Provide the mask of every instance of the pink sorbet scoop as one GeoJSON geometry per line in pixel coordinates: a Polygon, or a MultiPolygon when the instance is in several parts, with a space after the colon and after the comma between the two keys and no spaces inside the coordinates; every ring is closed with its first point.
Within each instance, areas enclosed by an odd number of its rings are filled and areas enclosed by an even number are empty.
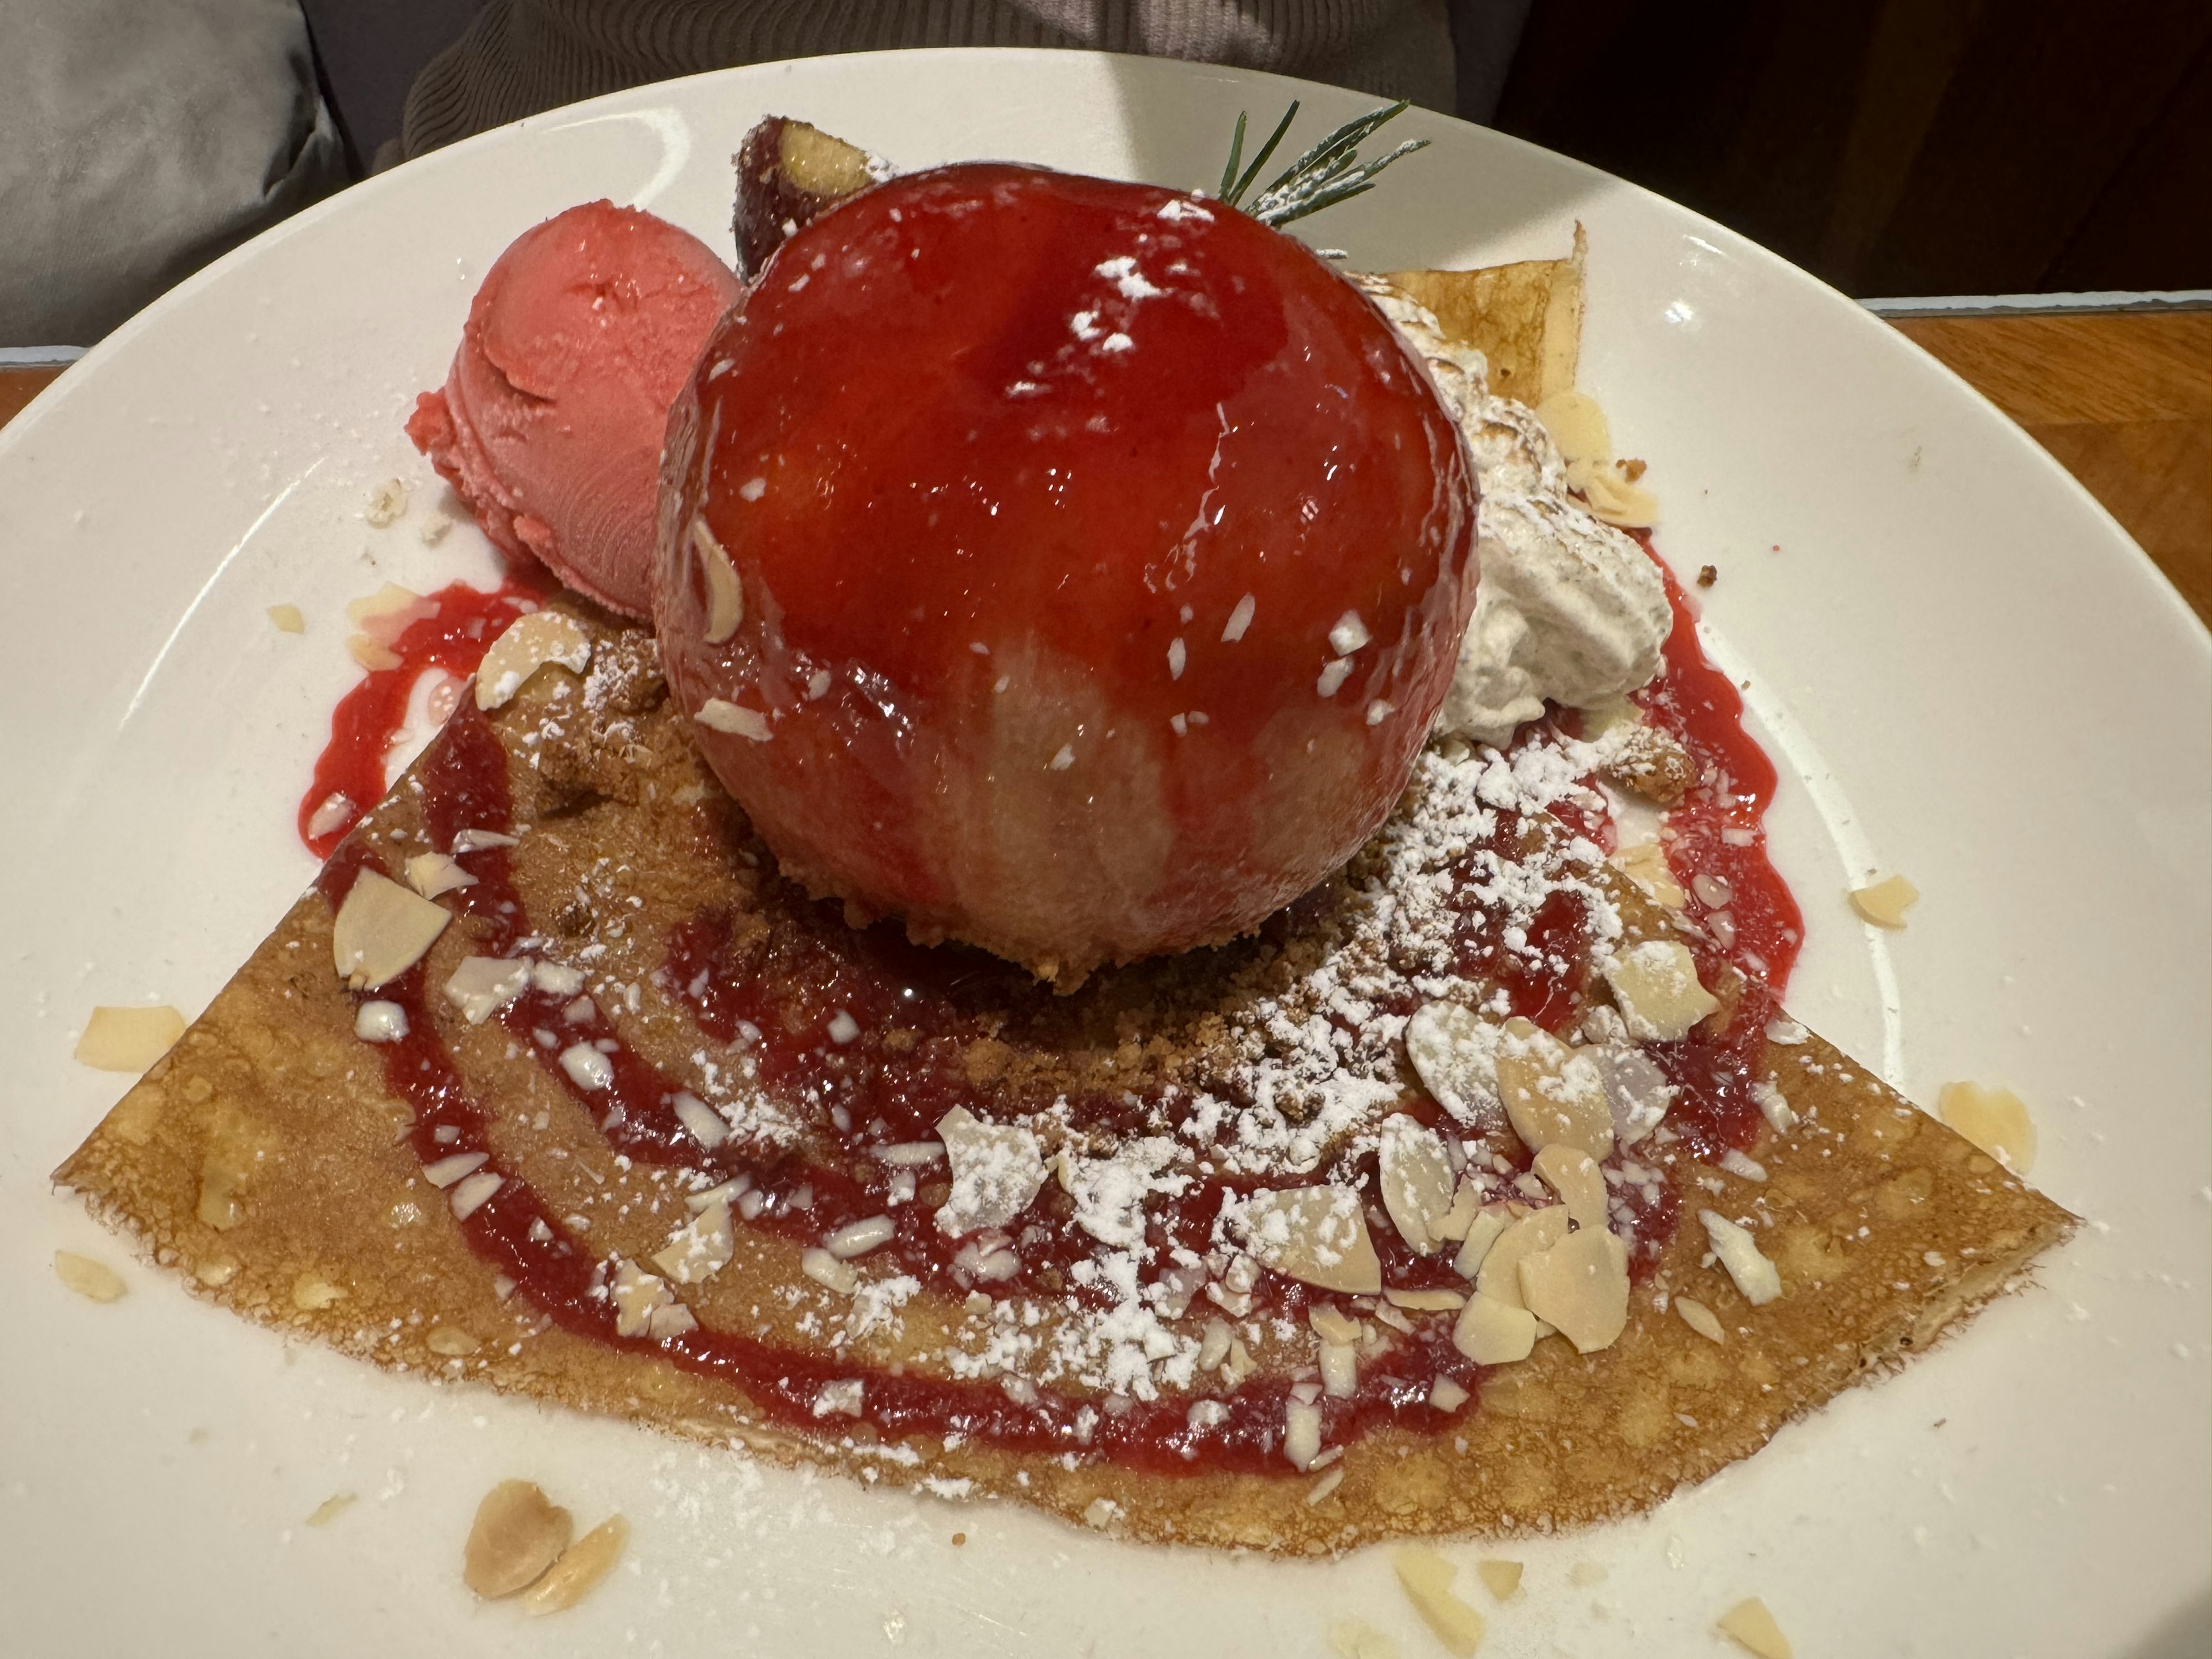
{"type": "Polygon", "coordinates": [[[715,323],[740,292],[736,276],[698,239],[651,214],[601,201],[575,206],[524,233],[494,263],[473,301],[444,391],[420,394],[406,433],[465,501],[491,541],[511,555],[539,558],[567,586],[614,611],[640,619],[652,617],[658,475],[666,416],[715,323]]]}

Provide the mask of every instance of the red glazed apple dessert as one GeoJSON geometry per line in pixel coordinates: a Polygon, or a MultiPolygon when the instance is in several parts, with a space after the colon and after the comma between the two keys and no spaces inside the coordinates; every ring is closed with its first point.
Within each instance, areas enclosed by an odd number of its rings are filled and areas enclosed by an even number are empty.
{"type": "Polygon", "coordinates": [[[1340,866],[1395,803],[1447,686],[1475,593],[1474,473],[1457,428],[1419,361],[1363,295],[1299,244],[1228,207],[1159,189],[1000,165],[963,165],[908,176],[868,191],[796,231],[718,329],[671,417],[659,530],[656,617],[666,674],[713,767],[794,879],[861,915],[898,915],[917,940],[964,939],[1070,985],[1099,965],[1230,939],[1340,866]]]}

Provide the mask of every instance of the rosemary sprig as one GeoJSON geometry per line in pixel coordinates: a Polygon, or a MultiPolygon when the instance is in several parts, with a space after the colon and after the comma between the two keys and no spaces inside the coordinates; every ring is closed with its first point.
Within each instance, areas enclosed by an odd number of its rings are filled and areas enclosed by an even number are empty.
{"type": "MultiPolygon", "coordinates": [[[[1407,140],[1376,160],[1361,161],[1358,147],[1409,106],[1403,99],[1348,122],[1322,138],[1265,187],[1244,211],[1275,228],[1370,190],[1376,176],[1395,161],[1427,146],[1426,138],[1407,140]]],[[[1247,125],[1243,112],[1237,118],[1218,198],[1228,206],[1239,207],[1259,173],[1285,134],[1299,106],[1294,100],[1252,162],[1239,173],[1247,125]]]]}

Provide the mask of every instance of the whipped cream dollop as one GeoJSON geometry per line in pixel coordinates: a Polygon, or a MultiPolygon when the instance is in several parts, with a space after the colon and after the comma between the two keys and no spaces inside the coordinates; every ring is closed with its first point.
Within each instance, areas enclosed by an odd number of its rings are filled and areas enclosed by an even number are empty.
{"type": "Polygon", "coordinates": [[[1467,436],[1480,481],[1478,601],[1436,729],[1499,746],[1521,723],[1541,715],[1547,699],[1579,709],[1596,707],[1648,684],[1657,672],[1672,619],[1659,571],[1636,542],[1574,498],[1568,462],[1533,410],[1491,392],[1484,355],[1446,339],[1431,313],[1382,278],[1359,277],[1361,287],[1423,358],[1467,436]]]}

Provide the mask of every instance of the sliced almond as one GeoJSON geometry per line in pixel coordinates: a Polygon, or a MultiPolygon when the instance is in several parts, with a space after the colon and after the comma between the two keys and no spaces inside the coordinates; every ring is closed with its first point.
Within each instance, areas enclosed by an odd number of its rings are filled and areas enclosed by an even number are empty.
{"type": "Polygon", "coordinates": [[[448,855],[431,852],[414,855],[406,860],[405,871],[408,884],[422,897],[434,900],[445,893],[476,885],[478,878],[465,870],[457,860],[448,855]]]}
{"type": "Polygon", "coordinates": [[[1440,1642],[1457,1659],[1472,1659],[1485,1634],[1485,1622],[1480,1613],[1450,1591],[1456,1568],[1432,1548],[1422,1545],[1400,1547],[1394,1553],[1392,1565],[1401,1586],[1418,1613],[1440,1642]]]}
{"type": "Polygon", "coordinates": [[[1885,929],[1901,930],[1906,926],[1906,913],[1920,896],[1917,888],[1900,875],[1892,875],[1881,880],[1849,891],[1848,896],[1852,908],[1865,921],[1885,929]]]}
{"type": "Polygon", "coordinates": [[[1465,1305],[1468,1297],[1463,1292],[1449,1289],[1392,1289],[1384,1291],[1389,1305],[1413,1311],[1455,1311],[1465,1305]]]}
{"type": "Polygon", "coordinates": [[[386,645],[366,634],[356,633],[348,637],[346,645],[349,654],[362,669],[373,672],[395,669],[401,665],[402,659],[386,645]]]}
{"type": "Polygon", "coordinates": [[[1569,388],[1551,393],[1533,411],[1553,439],[1565,462],[1612,460],[1609,425],[1601,405],[1588,393],[1569,388]]]}
{"type": "Polygon", "coordinates": [[[457,1326],[441,1325],[432,1328],[426,1340],[426,1346],[434,1352],[447,1358],[463,1358],[478,1352],[482,1344],[472,1334],[457,1326]]]}
{"type": "Polygon", "coordinates": [[[1383,1119],[1379,1135],[1379,1187],[1386,1211],[1405,1242],[1419,1255],[1434,1254],[1445,1241],[1437,1229],[1453,1206],[1457,1182],[1443,1138],[1407,1114],[1396,1113],[1383,1119]]]}
{"type": "Polygon", "coordinates": [[[426,954],[451,920],[447,910],[372,871],[361,871],[333,921],[332,942],[334,964],[338,976],[355,990],[375,989],[409,969],[426,954]]]}
{"type": "Polygon", "coordinates": [[[1536,1319],[1525,1307],[1508,1304],[1479,1292],[1468,1302],[1454,1328],[1453,1340],[1459,1352],[1479,1364],[1492,1365],[1508,1364],[1528,1358],[1536,1339],[1536,1319]]]}
{"type": "Polygon", "coordinates": [[[295,1278],[291,1289],[291,1302],[301,1311],[314,1312],[326,1310],[346,1297],[348,1292],[319,1273],[309,1269],[300,1273],[295,1278]]]}
{"type": "Polygon", "coordinates": [[[1681,909],[1686,902],[1686,892],[1675,879],[1667,862],[1662,846],[1656,840],[1634,843],[1623,848],[1612,855],[1610,862],[1656,902],[1667,908],[1681,909]]]}
{"type": "Polygon", "coordinates": [[[1521,1562],[1498,1559],[1487,1559],[1476,1563],[1476,1572],[1493,1596],[1500,1601],[1510,1600],[1519,1589],[1524,1566],[1521,1562]]]}
{"type": "Polygon", "coordinates": [[[1473,1220],[1454,1262],[1455,1270],[1468,1279],[1476,1278],[1489,1251],[1516,1218],[1504,1202],[1485,1206],[1473,1220]]]}
{"type": "Polygon", "coordinates": [[[1468,1009],[1455,1003],[1434,1002],[1424,1006],[1409,1019],[1403,1036],[1408,1057],[1425,1088],[1455,1119],[1469,1122],[1494,1109],[1498,1094],[1495,1061],[1501,1030],[1468,1009]]]}
{"type": "Polygon", "coordinates": [[[1255,1192],[1239,1210],[1237,1224],[1244,1235],[1239,1241],[1264,1266],[1307,1284],[1346,1294],[1375,1295],[1382,1291],[1381,1268],[1358,1194],[1349,1188],[1324,1184],[1285,1190],[1255,1192]]]}
{"type": "Polygon", "coordinates": [[[956,1107],[939,1120],[936,1127],[952,1177],[951,1191],[933,1216],[937,1227],[949,1236],[957,1237],[987,1229],[1007,1225],[1030,1206],[1042,1188],[1048,1173],[1035,1132],[1023,1125],[995,1125],[979,1120],[963,1107],[956,1107]]]}
{"type": "Polygon", "coordinates": [[[1518,1266],[1522,1298],[1531,1313],[1566,1336],[1580,1353],[1589,1353],[1611,1346],[1626,1327],[1629,1289],[1626,1246],[1618,1236],[1601,1226],[1584,1226],[1547,1250],[1525,1255],[1518,1266]]]}
{"type": "Polygon", "coordinates": [[[465,1547],[463,1576],[466,1586],[481,1598],[495,1599],[514,1595],[538,1579],[568,1549],[574,1531],[569,1511],[552,1504],[537,1484],[512,1479],[498,1484],[481,1500],[465,1547]]]}
{"type": "Polygon", "coordinates": [[[479,708],[489,712],[506,705],[541,668],[554,665],[580,675],[589,665],[592,649],[590,639],[578,622],[559,611],[538,611],[517,618],[494,641],[483,658],[476,678],[475,699],[479,708]]]}
{"type": "Polygon", "coordinates": [[[617,1311],[617,1334],[626,1337],[651,1335],[654,1314],[674,1304],[674,1297],[663,1279],[638,1267],[635,1263],[626,1261],[619,1264],[609,1285],[609,1292],[617,1311]]]}
{"type": "Polygon", "coordinates": [[[1535,1173],[1559,1196],[1571,1222],[1584,1229],[1603,1229],[1607,1224],[1608,1200],[1605,1182],[1597,1164],[1580,1148],[1561,1145],[1546,1146],[1535,1155],[1533,1166],[1535,1173]]]}
{"type": "Polygon", "coordinates": [[[1524,1256],[1552,1249],[1567,1236],[1569,1218],[1564,1206],[1549,1206],[1533,1212],[1514,1222],[1501,1232],[1485,1256],[1476,1278],[1478,1292],[1515,1308],[1526,1307],[1521,1287],[1519,1267],[1524,1256]]]}
{"type": "Polygon", "coordinates": [[[1286,1402],[1284,1446],[1285,1455],[1301,1474],[1310,1468],[1322,1450],[1322,1411],[1316,1401],[1301,1400],[1294,1395],[1286,1402]]]}
{"type": "Polygon", "coordinates": [[[773,734],[765,714],[720,698],[709,697],[693,717],[698,723],[723,734],[740,736],[755,742],[768,742],[773,734]]]}
{"type": "Polygon", "coordinates": [[[1717,1627],[1744,1649],[1762,1659],[1793,1659],[1793,1649],[1769,1610],[1758,1597],[1751,1597],[1738,1603],[1717,1620],[1717,1627]]]}
{"type": "Polygon", "coordinates": [[[1677,1295],[1672,1298],[1671,1306],[1680,1320],[1700,1335],[1717,1344],[1725,1344],[1725,1331],[1716,1314],[1703,1303],[1689,1297],[1677,1295]]]}
{"type": "Polygon", "coordinates": [[[95,1006],[75,1050],[75,1060],[88,1067],[111,1072],[143,1073],[171,1048],[186,1029],[185,1021],[175,1008],[164,1005],[152,1007],[95,1006]]]}
{"type": "Polygon", "coordinates": [[[1323,1302],[1312,1304],[1308,1310],[1308,1323],[1322,1341],[1355,1346],[1360,1341],[1363,1333],[1361,1324],[1332,1304],[1323,1302]]]}
{"type": "Polygon", "coordinates": [[[56,1250],[52,1261],[57,1274],[65,1286],[95,1303],[112,1304],[125,1295],[126,1283],[114,1271],[98,1261],[68,1250],[56,1250]]]}
{"type": "Polygon", "coordinates": [[[533,964],[529,958],[501,958],[470,957],[458,964],[444,986],[445,995],[471,1024],[480,1024],[521,995],[531,985],[533,964]]]}
{"type": "Polygon", "coordinates": [[[1565,470],[1566,483],[1584,495],[1590,514],[1603,522],[1623,529],[1646,529],[1655,527],[1660,520],[1657,499],[1650,490],[1629,480],[1617,461],[1585,459],[1569,463],[1565,470]]]}
{"type": "Polygon", "coordinates": [[[304,616],[298,605],[288,603],[281,603],[267,607],[267,615],[270,623],[278,631],[295,635],[303,634],[305,626],[304,616]]]}
{"type": "Polygon", "coordinates": [[[1776,1266],[1759,1249],[1751,1233],[1740,1224],[1708,1208],[1698,1212],[1716,1255],[1741,1293],[1754,1306],[1764,1305],[1778,1298],[1784,1293],[1776,1266]]]}
{"type": "Polygon", "coordinates": [[[1639,1042],[1678,1041],[1720,1006],[1717,1000],[1700,982],[1693,957],[1678,940],[1654,939],[1616,953],[1603,971],[1631,1035],[1639,1042]]]}
{"type": "Polygon", "coordinates": [[[744,611],[742,590],[734,565],[702,518],[693,519],[690,540],[701,562],[707,601],[704,638],[710,644],[721,644],[732,637],[743,622],[744,611]]]}
{"type": "Polygon", "coordinates": [[[1438,1239],[1455,1243],[1463,1242],[1482,1206],[1481,1190],[1470,1180],[1462,1179],[1455,1190],[1452,1203],[1444,1214],[1431,1224],[1431,1231],[1438,1239]]]}
{"type": "Polygon", "coordinates": [[[2009,1090],[1968,1082],[1944,1084],[1938,1097],[1938,1111],[1943,1121],[2014,1173],[2024,1176],[2033,1164],[2037,1146],[2034,1127],[2023,1102],[2009,1090]]]}
{"type": "Polygon", "coordinates": [[[1318,1359],[1324,1394],[1330,1398],[1346,1399],[1353,1397],[1358,1392],[1358,1350],[1352,1345],[1325,1341],[1319,1346],[1318,1359]]]}
{"type": "Polygon", "coordinates": [[[415,623],[435,617],[441,610],[437,602],[396,584],[387,583],[375,593],[348,603],[347,616],[362,637],[380,647],[388,647],[415,623]]]}
{"type": "Polygon", "coordinates": [[[1532,1149],[1559,1143],[1577,1148],[1601,1161],[1613,1146],[1613,1117],[1601,1073],[1589,1052],[1572,1049],[1529,1021],[1517,1018],[1506,1023],[1496,1056],[1497,1089],[1516,1133],[1532,1149]]]}

